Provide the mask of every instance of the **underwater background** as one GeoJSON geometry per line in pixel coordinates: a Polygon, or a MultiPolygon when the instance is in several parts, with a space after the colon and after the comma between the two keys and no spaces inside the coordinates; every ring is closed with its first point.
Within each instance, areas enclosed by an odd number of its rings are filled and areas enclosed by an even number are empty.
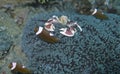
{"type": "Polygon", "coordinates": [[[120,74],[120,0],[1,0],[0,3],[0,74],[120,74]],[[38,34],[37,35],[38,30],[41,26],[44,29],[38,34]],[[51,30],[45,28],[51,28],[55,30],[53,31],[49,31],[51,30]],[[64,32],[59,29],[67,29],[66,31],[64,30],[64,32]],[[14,69],[14,64],[16,64],[14,69]],[[56,22],[57,19],[57,24],[56,22]]]}

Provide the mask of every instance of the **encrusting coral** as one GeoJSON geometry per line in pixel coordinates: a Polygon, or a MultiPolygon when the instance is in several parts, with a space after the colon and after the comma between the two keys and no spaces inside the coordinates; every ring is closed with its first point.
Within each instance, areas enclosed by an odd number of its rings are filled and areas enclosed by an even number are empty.
{"type": "Polygon", "coordinates": [[[10,37],[9,33],[7,33],[6,29],[3,25],[2,27],[0,23],[0,59],[2,59],[7,56],[7,55],[11,49],[13,44],[13,40],[11,36],[10,37]]]}

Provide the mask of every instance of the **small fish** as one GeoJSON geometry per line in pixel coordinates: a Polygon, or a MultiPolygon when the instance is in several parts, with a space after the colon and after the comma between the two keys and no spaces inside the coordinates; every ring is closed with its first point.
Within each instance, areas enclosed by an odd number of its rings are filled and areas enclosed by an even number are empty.
{"type": "Polygon", "coordinates": [[[99,11],[96,9],[92,10],[91,11],[93,16],[94,16],[99,19],[104,20],[109,18],[103,13],[104,12],[99,11]]]}
{"type": "Polygon", "coordinates": [[[38,37],[39,37],[44,41],[48,42],[49,43],[55,43],[59,42],[59,39],[55,37],[54,38],[54,34],[50,33],[45,29],[43,27],[39,26],[39,28],[37,27],[35,27],[34,31],[38,37]]]}
{"type": "Polygon", "coordinates": [[[9,67],[11,71],[15,73],[18,72],[22,74],[32,74],[32,72],[23,65],[16,63],[18,62],[13,62],[11,63],[10,63],[8,67],[9,67]]]}

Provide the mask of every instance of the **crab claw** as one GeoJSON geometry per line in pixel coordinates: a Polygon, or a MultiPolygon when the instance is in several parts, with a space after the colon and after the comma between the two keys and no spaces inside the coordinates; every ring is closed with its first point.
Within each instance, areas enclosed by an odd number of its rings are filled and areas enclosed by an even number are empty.
{"type": "Polygon", "coordinates": [[[67,29],[69,28],[61,28],[60,31],[61,29],[60,33],[66,36],[70,37],[74,36],[75,32],[76,34],[76,29],[72,28],[67,29]]]}
{"type": "Polygon", "coordinates": [[[45,29],[48,31],[54,31],[55,29],[54,25],[51,23],[45,23],[45,29]]]}
{"type": "Polygon", "coordinates": [[[81,32],[82,30],[81,26],[80,26],[76,23],[78,22],[73,23],[80,29],[81,32]]]}
{"type": "Polygon", "coordinates": [[[59,22],[59,18],[57,16],[53,15],[52,18],[52,23],[58,23],[59,22]]]}

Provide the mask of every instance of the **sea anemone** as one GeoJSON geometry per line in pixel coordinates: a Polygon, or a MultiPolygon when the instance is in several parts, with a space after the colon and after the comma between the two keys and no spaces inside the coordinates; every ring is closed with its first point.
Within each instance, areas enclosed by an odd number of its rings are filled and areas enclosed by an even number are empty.
{"type": "Polygon", "coordinates": [[[111,14],[107,14],[107,16],[110,18],[107,20],[100,20],[95,18],[91,16],[81,15],[75,14],[77,13],[59,12],[48,12],[50,13],[45,13],[39,14],[31,18],[26,25],[26,26],[24,29],[23,35],[22,38],[22,48],[25,53],[29,59],[29,63],[28,64],[30,69],[33,70],[34,74],[81,74],[91,74],[89,73],[96,74],[119,74],[120,72],[119,68],[120,66],[119,60],[120,50],[120,28],[119,30],[120,24],[119,26],[120,21],[120,17],[116,15],[111,14]],[[69,28],[68,26],[64,26],[59,23],[54,24],[55,28],[55,30],[50,32],[54,34],[54,36],[60,39],[60,42],[53,44],[46,42],[37,37],[35,31],[34,33],[34,28],[37,26],[44,26],[45,22],[41,22],[40,20],[47,20],[53,16],[54,15],[55,15],[59,17],[63,15],[67,16],[70,20],[75,21],[82,27],[82,31],[78,31],[81,30],[77,27],[74,28],[77,30],[77,31],[74,36],[70,37],[60,34],[60,30],[58,29],[65,28],[69,28]]]}

